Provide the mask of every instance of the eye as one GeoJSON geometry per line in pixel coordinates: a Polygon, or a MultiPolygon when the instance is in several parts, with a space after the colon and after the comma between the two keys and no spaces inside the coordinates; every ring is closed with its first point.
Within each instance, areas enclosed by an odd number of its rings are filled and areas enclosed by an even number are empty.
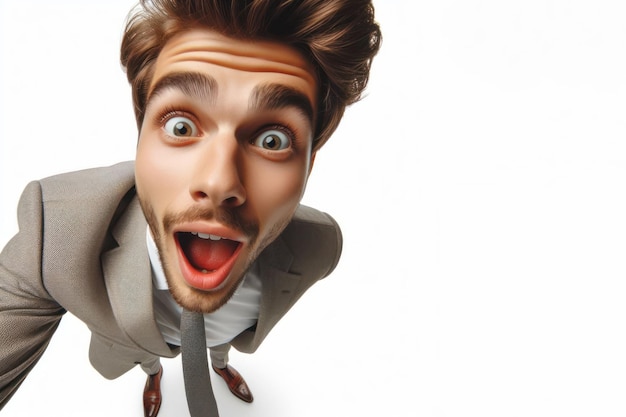
{"type": "Polygon", "coordinates": [[[197,135],[197,129],[194,123],[189,119],[185,117],[178,116],[170,118],[165,124],[164,128],[167,134],[176,137],[192,137],[197,135]]]}
{"type": "Polygon", "coordinates": [[[291,145],[291,141],[288,135],[280,130],[274,129],[266,130],[262,132],[254,139],[252,143],[256,146],[269,150],[276,151],[287,149],[291,145]]]}

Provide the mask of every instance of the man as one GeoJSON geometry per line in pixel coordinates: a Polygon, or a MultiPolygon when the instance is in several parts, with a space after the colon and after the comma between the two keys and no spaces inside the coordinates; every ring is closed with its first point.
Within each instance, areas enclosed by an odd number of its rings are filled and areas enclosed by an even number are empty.
{"type": "MultiPolygon", "coordinates": [[[[68,310],[87,324],[92,333],[89,357],[95,369],[112,380],[139,364],[148,375],[143,396],[145,416],[157,416],[161,402],[160,382],[162,373],[159,357],[175,357],[182,350],[185,364],[186,317],[201,315],[202,341],[209,347],[212,366],[238,398],[250,402],[254,399],[243,377],[227,362],[230,345],[247,354],[255,351],[271,329],[312,284],[330,274],[338,262],[342,245],[340,229],[330,216],[300,204],[316,153],[337,127],[346,106],[358,100],[367,83],[371,63],[382,39],[369,0],[256,0],[155,0],[142,2],[129,19],[122,42],[121,59],[132,87],[139,137],[135,162],[59,175],[27,185],[18,208],[19,231],[0,255],[0,409],[7,402],[43,353],[63,314],[68,310]]],[[[187,391],[191,413],[196,396],[187,391]]]]}

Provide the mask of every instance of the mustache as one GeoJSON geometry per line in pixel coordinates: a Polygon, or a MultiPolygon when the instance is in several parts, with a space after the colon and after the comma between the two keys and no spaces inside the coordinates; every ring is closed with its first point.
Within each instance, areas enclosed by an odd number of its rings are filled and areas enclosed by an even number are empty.
{"type": "Polygon", "coordinates": [[[233,210],[225,209],[221,209],[215,210],[210,208],[192,207],[182,212],[176,213],[165,213],[163,220],[163,227],[166,233],[170,233],[175,225],[186,222],[203,221],[209,221],[214,220],[245,235],[253,240],[255,240],[259,232],[259,227],[257,223],[252,221],[248,221],[244,219],[233,210]]]}

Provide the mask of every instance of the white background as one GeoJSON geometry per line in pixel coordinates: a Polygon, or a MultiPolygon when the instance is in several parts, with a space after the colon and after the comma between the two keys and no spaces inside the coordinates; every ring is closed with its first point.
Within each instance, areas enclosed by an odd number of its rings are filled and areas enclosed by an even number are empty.
{"type": "MultiPolygon", "coordinates": [[[[314,287],[285,318],[255,355],[232,354],[232,363],[245,375],[257,400],[251,405],[240,403],[217,381],[214,386],[223,416],[495,416],[626,416],[626,6],[622,0],[403,0],[374,1],[384,36],[383,48],[375,63],[366,100],[350,108],[339,130],[318,156],[304,202],[333,214],[344,228],[344,257],[332,277],[314,287]]],[[[19,194],[29,180],[79,168],[106,165],[133,158],[136,135],[128,87],[117,58],[124,19],[133,0],[86,1],[0,0],[0,241],[2,245],[16,232],[15,209],[19,194]]],[[[88,330],[68,314],[42,360],[3,411],[2,416],[140,416],[144,374],[138,368],[113,382],[103,379],[88,365],[88,330]]],[[[179,362],[170,359],[165,365],[163,417],[187,415],[179,362]]]]}

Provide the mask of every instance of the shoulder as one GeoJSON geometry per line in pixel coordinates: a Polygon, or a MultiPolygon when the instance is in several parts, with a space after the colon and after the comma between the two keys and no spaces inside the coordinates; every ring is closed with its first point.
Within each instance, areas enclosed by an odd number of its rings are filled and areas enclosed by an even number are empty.
{"type": "Polygon", "coordinates": [[[20,276],[35,281],[52,275],[59,276],[59,280],[67,280],[70,271],[83,275],[89,264],[90,271],[94,270],[107,237],[107,231],[115,218],[134,194],[134,169],[132,163],[124,163],[105,168],[98,168],[57,175],[29,183],[23,192],[18,207],[18,221],[19,231],[7,245],[2,254],[2,264],[8,270],[18,271],[20,276]]]}
{"type": "Polygon", "coordinates": [[[113,194],[126,191],[130,188],[134,186],[134,162],[127,161],[106,167],[92,168],[83,170],[65,173],[45,178],[39,181],[42,191],[42,196],[44,200],[53,199],[100,199],[109,197],[113,194]]]}
{"type": "Polygon", "coordinates": [[[56,213],[64,217],[71,217],[79,213],[100,212],[115,211],[121,201],[130,191],[134,190],[134,162],[130,161],[120,163],[107,167],[87,169],[55,175],[29,183],[23,191],[18,208],[18,214],[29,212],[43,212],[44,218],[50,213],[56,213]]]}
{"type": "Polygon", "coordinates": [[[40,208],[43,222],[42,228],[44,251],[48,248],[62,247],[68,249],[73,248],[78,252],[83,253],[92,249],[97,252],[108,235],[107,231],[126,208],[128,204],[135,195],[134,162],[124,162],[109,167],[95,168],[61,174],[46,178],[31,184],[31,187],[38,186],[40,194],[40,208]]]}
{"type": "Polygon", "coordinates": [[[327,213],[318,210],[304,205],[299,205],[291,221],[283,233],[289,235],[297,234],[302,240],[310,239],[337,240],[341,241],[341,231],[340,227],[333,217],[327,213]]]}
{"type": "Polygon", "coordinates": [[[297,210],[292,220],[282,233],[281,238],[285,243],[294,256],[294,266],[301,265],[297,269],[322,268],[321,278],[329,275],[335,268],[341,255],[343,242],[341,230],[337,222],[328,214],[308,206],[300,205],[297,210]]]}

